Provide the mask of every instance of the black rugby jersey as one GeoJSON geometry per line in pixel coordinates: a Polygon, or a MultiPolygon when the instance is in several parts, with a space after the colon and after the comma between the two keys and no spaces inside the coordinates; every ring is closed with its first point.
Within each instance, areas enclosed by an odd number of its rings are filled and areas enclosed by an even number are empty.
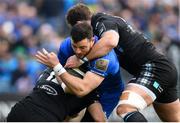
{"type": "MultiPolygon", "coordinates": [[[[67,115],[72,115],[77,113],[94,102],[94,101],[98,99],[98,95],[97,95],[96,91],[93,91],[87,95],[81,98],[71,94],[65,93],[63,89],[59,83],[57,81],[55,77],[55,74],[53,70],[49,68],[48,68],[42,72],[37,81],[37,83],[33,89],[32,93],[28,96],[26,97],[24,101],[26,102],[27,101],[39,107],[37,108],[41,108],[52,114],[60,120],[58,121],[63,121],[67,115]]],[[[78,74],[76,71],[67,69],[67,71],[75,76],[81,77],[83,76],[79,75],[78,74]]]]}
{"type": "Polygon", "coordinates": [[[54,73],[52,69],[48,68],[42,72],[37,81],[36,85],[33,89],[32,93],[27,97],[26,96],[26,100],[27,100],[33,104],[34,104],[40,108],[42,108],[49,112],[55,116],[61,121],[64,119],[67,113],[66,108],[65,108],[63,103],[61,102],[65,102],[62,100],[65,100],[65,94],[60,84],[58,84],[54,73]]]}
{"type": "Polygon", "coordinates": [[[99,37],[105,32],[109,30],[115,30],[119,35],[119,42],[117,47],[115,48],[114,48],[117,55],[119,57],[120,65],[130,73],[134,75],[138,74],[141,68],[141,65],[145,64],[146,62],[155,60],[164,56],[160,54],[155,50],[155,48],[152,43],[149,42],[145,36],[141,33],[133,29],[123,18],[115,16],[113,16],[103,13],[98,13],[94,15],[93,14],[91,21],[91,26],[92,24],[94,34],[99,37]]]}

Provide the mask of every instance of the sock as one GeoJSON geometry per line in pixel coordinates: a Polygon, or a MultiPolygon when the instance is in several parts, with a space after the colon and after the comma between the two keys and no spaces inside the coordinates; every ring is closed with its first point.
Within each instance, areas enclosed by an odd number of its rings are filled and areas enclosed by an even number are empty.
{"type": "Polygon", "coordinates": [[[126,117],[123,118],[124,122],[147,122],[147,119],[138,111],[134,111],[136,112],[131,112],[124,116],[126,117]]]}

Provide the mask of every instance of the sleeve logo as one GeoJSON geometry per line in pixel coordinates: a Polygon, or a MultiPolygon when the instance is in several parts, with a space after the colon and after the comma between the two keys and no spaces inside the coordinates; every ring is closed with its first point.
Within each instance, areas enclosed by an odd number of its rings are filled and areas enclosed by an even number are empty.
{"type": "Polygon", "coordinates": [[[100,59],[96,61],[95,65],[96,69],[100,70],[101,71],[106,71],[108,67],[109,61],[110,60],[104,59],[100,59]]]}

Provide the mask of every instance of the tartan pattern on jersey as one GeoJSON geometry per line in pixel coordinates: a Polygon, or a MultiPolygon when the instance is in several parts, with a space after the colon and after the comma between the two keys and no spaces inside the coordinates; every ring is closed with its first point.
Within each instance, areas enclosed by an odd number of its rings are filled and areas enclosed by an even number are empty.
{"type": "Polygon", "coordinates": [[[155,68],[155,65],[152,63],[147,63],[143,65],[142,70],[138,78],[137,78],[136,82],[141,84],[142,85],[150,85],[153,81],[154,77],[153,79],[154,75],[153,72],[155,68]]]}

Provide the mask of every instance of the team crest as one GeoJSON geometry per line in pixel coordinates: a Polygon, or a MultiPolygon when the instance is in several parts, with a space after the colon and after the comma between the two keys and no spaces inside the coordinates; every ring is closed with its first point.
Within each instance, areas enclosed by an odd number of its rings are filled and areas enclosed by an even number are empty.
{"type": "Polygon", "coordinates": [[[96,69],[103,71],[106,71],[108,67],[109,61],[110,60],[104,59],[98,59],[95,64],[96,69]]]}

